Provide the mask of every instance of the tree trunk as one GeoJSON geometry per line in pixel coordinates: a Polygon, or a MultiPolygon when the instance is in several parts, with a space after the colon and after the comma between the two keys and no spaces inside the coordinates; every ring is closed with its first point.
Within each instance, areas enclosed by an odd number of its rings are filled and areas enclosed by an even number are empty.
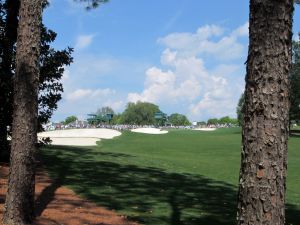
{"type": "Polygon", "coordinates": [[[285,221],[285,201],[287,158],[287,150],[289,106],[289,81],[288,77],[291,64],[292,17],[293,11],[293,0],[250,0],[250,39],[247,66],[245,101],[245,109],[243,133],[243,144],[239,186],[238,203],[237,224],[266,225],[283,225],[285,221]]]}
{"type": "Polygon", "coordinates": [[[13,73],[12,75],[13,56],[14,52],[13,48],[16,41],[17,36],[18,14],[19,4],[19,0],[6,0],[5,2],[6,18],[3,43],[2,42],[3,56],[3,60],[1,63],[1,69],[0,86],[1,88],[0,95],[0,151],[1,161],[8,161],[9,153],[10,148],[7,140],[8,133],[7,126],[11,124],[12,118],[12,96],[13,90],[12,79],[13,73]]]}
{"type": "Polygon", "coordinates": [[[34,217],[34,197],[35,175],[35,157],[37,149],[37,131],[38,89],[39,67],[40,41],[40,28],[42,9],[41,0],[20,0],[20,6],[17,45],[16,62],[16,70],[14,82],[14,107],[12,131],[11,161],[9,174],[8,191],[6,197],[4,219],[4,223],[9,224],[31,224],[34,217]]]}

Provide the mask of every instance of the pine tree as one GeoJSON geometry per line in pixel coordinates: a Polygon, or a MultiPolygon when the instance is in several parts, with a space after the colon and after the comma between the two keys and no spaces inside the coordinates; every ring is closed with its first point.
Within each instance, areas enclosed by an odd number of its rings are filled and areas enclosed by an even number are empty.
{"type": "Polygon", "coordinates": [[[32,223],[34,216],[35,169],[35,158],[37,151],[37,126],[38,104],[39,68],[40,46],[41,29],[42,7],[42,0],[21,0],[20,5],[16,55],[16,68],[14,82],[14,107],[12,131],[12,144],[10,165],[8,187],[5,204],[5,210],[3,220],[5,224],[18,224],[23,225],[32,223]]]}

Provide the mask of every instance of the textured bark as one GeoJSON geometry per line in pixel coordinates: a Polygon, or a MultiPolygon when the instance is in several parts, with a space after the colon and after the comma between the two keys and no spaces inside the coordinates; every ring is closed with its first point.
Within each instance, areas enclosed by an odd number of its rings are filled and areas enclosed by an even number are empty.
{"type": "Polygon", "coordinates": [[[7,196],[6,197],[4,218],[3,221],[7,224],[31,224],[34,217],[34,196],[35,174],[35,157],[37,149],[37,132],[38,88],[39,66],[40,40],[40,28],[42,7],[41,0],[21,0],[20,4],[16,60],[16,70],[14,82],[14,107],[12,131],[11,161],[7,196]]]}
{"type": "Polygon", "coordinates": [[[289,82],[288,77],[291,61],[292,18],[293,8],[293,0],[250,0],[250,40],[247,67],[245,99],[245,109],[243,133],[243,144],[239,186],[238,205],[237,224],[258,225],[264,224],[273,225],[282,225],[285,221],[285,186],[287,163],[288,115],[289,115],[289,82]]]}

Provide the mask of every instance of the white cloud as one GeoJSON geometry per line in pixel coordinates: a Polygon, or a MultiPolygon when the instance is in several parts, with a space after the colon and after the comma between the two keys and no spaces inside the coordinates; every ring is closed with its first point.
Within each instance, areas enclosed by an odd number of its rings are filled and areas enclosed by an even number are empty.
{"type": "Polygon", "coordinates": [[[68,79],[69,81],[70,75],[70,70],[66,68],[64,68],[64,72],[62,77],[62,81],[63,83],[67,81],[68,79]]]}
{"type": "Polygon", "coordinates": [[[116,93],[116,91],[108,88],[104,89],[94,89],[96,90],[88,89],[78,89],[68,94],[67,95],[66,99],[70,101],[74,101],[82,99],[93,99],[106,97],[112,95],[116,93]]]}
{"type": "Polygon", "coordinates": [[[246,23],[234,30],[231,35],[234,36],[248,36],[249,34],[249,22],[246,22],[246,23]]]}
{"type": "Polygon", "coordinates": [[[78,36],[76,41],[75,48],[76,49],[82,49],[86,48],[92,43],[94,36],[95,35],[82,35],[78,36]]]}
{"type": "Polygon", "coordinates": [[[109,101],[104,102],[103,106],[107,106],[111,107],[114,111],[120,111],[123,107],[124,109],[125,104],[124,101],[120,100],[116,100],[116,101],[109,100],[109,101]]]}
{"type": "Polygon", "coordinates": [[[165,45],[168,48],[176,51],[180,51],[180,54],[184,56],[197,56],[203,54],[211,55],[217,59],[222,60],[232,60],[236,59],[241,56],[245,46],[238,42],[238,38],[244,36],[248,35],[248,26],[249,26],[248,22],[233,31],[228,35],[224,35],[224,30],[222,27],[214,25],[206,25],[201,27],[194,33],[174,33],[170,34],[165,37],[158,39],[158,43],[165,45]]]}
{"type": "Polygon", "coordinates": [[[163,44],[166,48],[161,55],[161,63],[166,69],[162,69],[158,67],[152,67],[147,70],[145,76],[144,90],[139,93],[133,92],[128,94],[127,101],[147,101],[155,103],[159,105],[184,105],[187,109],[181,108],[183,114],[189,109],[188,115],[193,119],[211,117],[215,116],[218,117],[228,115],[235,116],[235,108],[243,86],[243,64],[238,64],[234,61],[241,59],[245,54],[245,46],[239,42],[239,38],[247,36],[248,32],[248,23],[245,24],[230,32],[228,35],[224,34],[224,28],[214,25],[208,25],[201,27],[194,33],[174,33],[159,39],[158,43],[163,44]],[[208,69],[206,65],[208,62],[207,55],[210,55],[222,63],[216,64],[214,60],[214,66],[208,69]]]}

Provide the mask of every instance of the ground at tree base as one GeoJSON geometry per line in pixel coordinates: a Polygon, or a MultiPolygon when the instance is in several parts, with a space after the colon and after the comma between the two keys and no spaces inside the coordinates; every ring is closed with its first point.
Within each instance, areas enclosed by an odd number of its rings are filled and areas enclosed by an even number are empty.
{"type": "MultiPolygon", "coordinates": [[[[59,181],[52,181],[48,176],[44,169],[39,169],[36,178],[36,211],[37,219],[35,223],[37,225],[110,225],[138,225],[140,224],[128,220],[125,216],[121,216],[110,210],[100,207],[89,201],[83,199],[67,188],[60,186],[59,181]]],[[[8,166],[4,164],[0,164],[0,217],[2,220],[4,203],[7,186],[8,166]]]]}

